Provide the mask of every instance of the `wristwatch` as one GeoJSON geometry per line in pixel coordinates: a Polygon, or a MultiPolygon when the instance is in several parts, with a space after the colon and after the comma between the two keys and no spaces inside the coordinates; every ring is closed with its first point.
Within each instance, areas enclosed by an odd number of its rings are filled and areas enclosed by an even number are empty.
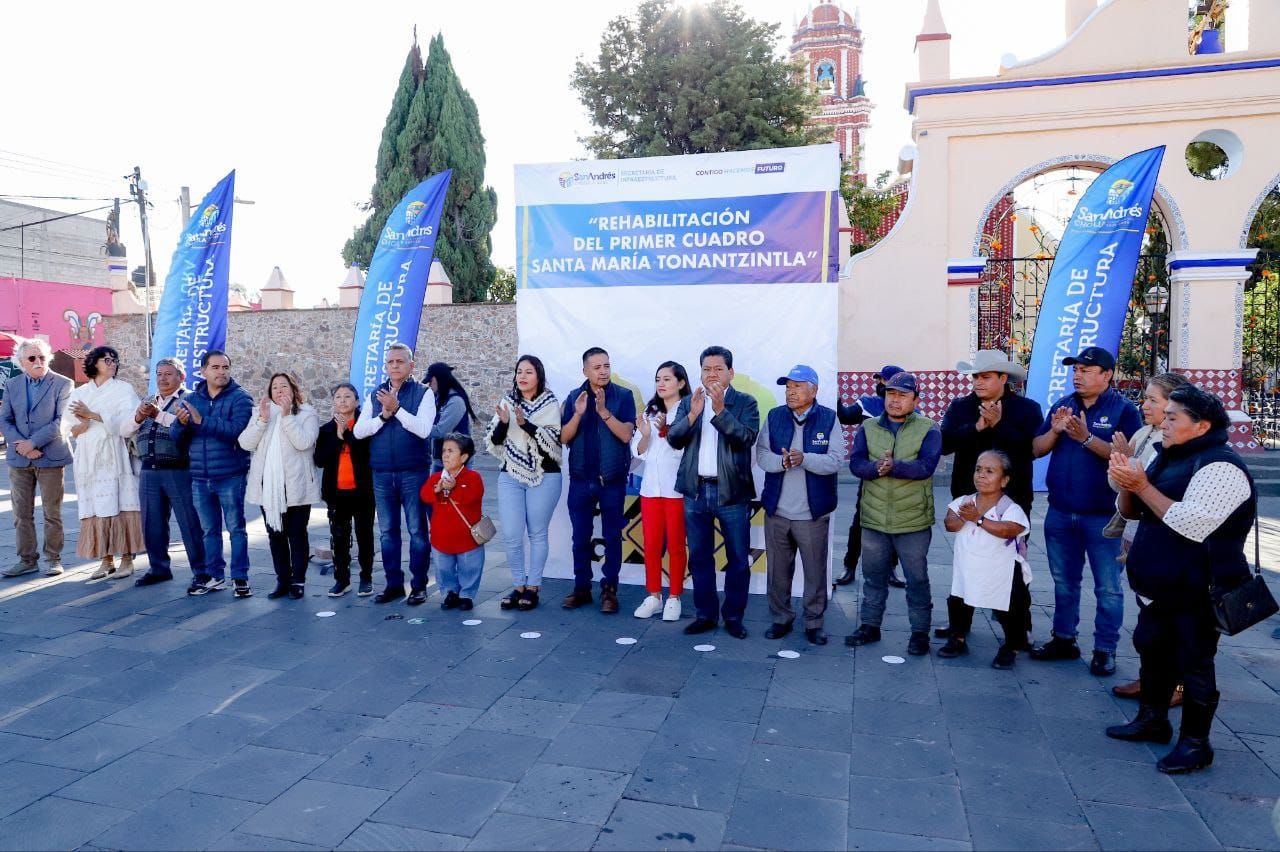
{"type": "Polygon", "coordinates": [[[982,527],[985,520],[985,516],[982,516],[975,522],[977,527],[982,527]]]}
{"type": "Polygon", "coordinates": [[[1093,440],[1094,440],[1095,436],[1090,433],[1088,437],[1081,442],[1081,447],[1088,447],[1093,440]]]}

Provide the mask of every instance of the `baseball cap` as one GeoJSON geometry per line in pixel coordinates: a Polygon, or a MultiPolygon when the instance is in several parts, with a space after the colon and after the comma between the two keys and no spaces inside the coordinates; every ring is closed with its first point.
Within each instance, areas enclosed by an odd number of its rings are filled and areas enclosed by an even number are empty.
{"type": "Polygon", "coordinates": [[[819,382],[817,372],[812,367],[802,364],[797,364],[791,368],[787,375],[777,378],[777,385],[785,385],[788,381],[807,382],[818,386],[819,382]]]}
{"type": "Polygon", "coordinates": [[[1098,366],[1105,370],[1112,371],[1115,367],[1115,358],[1111,353],[1101,347],[1091,346],[1083,349],[1075,356],[1064,358],[1062,362],[1064,366],[1071,366],[1078,364],[1089,366],[1098,366]]]}
{"type": "Polygon", "coordinates": [[[901,370],[895,371],[885,383],[885,387],[886,391],[894,390],[906,392],[918,393],[916,377],[912,374],[901,370]]]}
{"type": "Polygon", "coordinates": [[[887,382],[887,380],[895,374],[903,372],[903,368],[890,364],[884,366],[881,370],[873,375],[873,377],[887,382]]]}

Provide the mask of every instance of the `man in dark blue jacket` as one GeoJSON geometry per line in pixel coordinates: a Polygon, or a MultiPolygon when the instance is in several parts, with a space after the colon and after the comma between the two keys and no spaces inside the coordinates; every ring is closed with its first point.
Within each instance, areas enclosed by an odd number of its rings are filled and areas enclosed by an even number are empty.
{"type": "Polygon", "coordinates": [[[684,450],[675,487],[684,497],[690,573],[693,579],[696,619],[683,630],[691,636],[715,629],[721,616],[728,634],[740,640],[748,635],[742,620],[748,598],[750,579],[750,501],[756,496],[751,455],[761,425],[756,398],[733,389],[733,353],[723,346],[710,346],[700,356],[702,386],[682,400],[666,436],[671,447],[684,450]],[[722,608],[717,590],[713,523],[718,519],[725,549],[724,603],[722,608]]]}
{"type": "Polygon", "coordinates": [[[402,557],[401,522],[402,512],[410,539],[410,593],[406,603],[415,606],[426,602],[430,555],[428,518],[419,492],[429,476],[431,461],[429,436],[435,416],[435,401],[427,386],[413,380],[414,352],[407,344],[396,342],[388,347],[384,361],[387,379],[368,396],[353,430],[356,439],[370,438],[370,460],[376,509],[381,535],[381,548],[386,588],[374,598],[375,603],[387,603],[405,597],[402,557]]]}
{"type": "Polygon", "coordinates": [[[206,351],[201,360],[202,380],[192,393],[184,396],[176,413],[177,420],[192,434],[189,453],[193,500],[204,536],[204,571],[193,578],[188,595],[202,595],[225,588],[226,563],[223,556],[222,533],[224,521],[231,541],[231,573],[236,598],[253,596],[248,582],[249,558],[244,508],[250,453],[239,446],[238,439],[253,415],[254,398],[231,378],[229,357],[222,350],[206,351]]]}
{"type": "Polygon", "coordinates": [[[583,353],[583,371],[586,381],[566,399],[562,409],[561,442],[570,448],[568,507],[571,523],[575,581],[574,590],[563,601],[564,608],[573,609],[592,602],[591,585],[593,574],[591,562],[595,511],[599,507],[604,550],[601,581],[601,611],[609,615],[618,613],[617,588],[620,571],[626,483],[630,465],[630,442],[637,417],[633,393],[611,381],[611,367],[608,352],[595,346],[583,353]]]}

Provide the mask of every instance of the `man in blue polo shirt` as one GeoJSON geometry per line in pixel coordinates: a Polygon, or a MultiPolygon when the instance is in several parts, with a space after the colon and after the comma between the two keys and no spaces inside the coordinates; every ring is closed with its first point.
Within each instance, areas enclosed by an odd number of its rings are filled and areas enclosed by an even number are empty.
{"type": "Polygon", "coordinates": [[[1076,642],[1084,561],[1086,553],[1094,579],[1096,605],[1093,654],[1090,669],[1095,676],[1113,675],[1124,605],[1119,557],[1120,540],[1104,537],[1102,532],[1115,510],[1115,499],[1106,479],[1113,434],[1133,435],[1142,425],[1137,409],[1110,386],[1115,364],[1113,354],[1093,345],[1061,362],[1073,369],[1074,393],[1052,405],[1032,445],[1035,458],[1052,454],[1047,475],[1049,509],[1043,526],[1049,563],[1056,590],[1052,639],[1029,653],[1034,660],[1079,659],[1080,650],[1076,642]]]}

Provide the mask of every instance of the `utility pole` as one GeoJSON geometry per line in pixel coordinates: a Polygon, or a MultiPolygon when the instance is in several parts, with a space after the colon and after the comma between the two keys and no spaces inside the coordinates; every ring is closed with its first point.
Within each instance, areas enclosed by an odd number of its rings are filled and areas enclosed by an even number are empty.
{"type": "Polygon", "coordinates": [[[181,219],[184,229],[189,224],[191,207],[190,196],[190,189],[187,185],[180,188],[180,196],[179,201],[181,213],[181,219]]]}
{"type": "Polygon", "coordinates": [[[151,288],[155,282],[155,276],[153,264],[147,211],[148,203],[146,196],[147,185],[141,176],[140,167],[135,166],[131,175],[125,175],[130,182],[130,192],[139,209],[144,248],[146,273],[144,285],[144,325],[146,345],[146,357],[150,360],[152,331],[151,322],[151,288]]]}

